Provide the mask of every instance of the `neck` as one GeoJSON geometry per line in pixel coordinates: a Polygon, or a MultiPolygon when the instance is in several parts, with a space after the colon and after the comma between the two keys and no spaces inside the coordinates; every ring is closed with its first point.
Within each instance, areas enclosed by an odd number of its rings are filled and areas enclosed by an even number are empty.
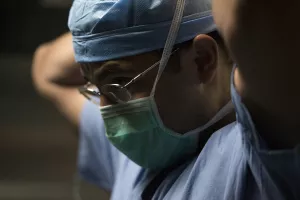
{"type": "Polygon", "coordinates": [[[262,98],[262,95],[257,95],[254,93],[248,93],[247,88],[252,86],[245,82],[237,69],[234,75],[234,83],[236,88],[238,92],[241,96],[243,101],[250,113],[253,121],[255,125],[256,129],[262,138],[266,141],[269,148],[274,149],[289,149],[294,147],[300,143],[300,134],[296,132],[299,131],[299,124],[300,122],[299,117],[300,111],[300,107],[291,101],[288,100],[291,99],[284,95],[280,95],[279,98],[279,93],[275,96],[271,94],[266,96],[268,98],[262,98]]]}
{"type": "MultiPolygon", "coordinates": [[[[208,89],[209,93],[205,93],[205,95],[210,97],[210,101],[209,102],[214,111],[214,115],[221,109],[229,102],[231,101],[230,94],[230,80],[232,67],[227,66],[227,62],[224,61],[224,63],[219,64],[213,84],[208,87],[214,87],[208,89]]],[[[224,117],[201,133],[201,137],[199,139],[199,144],[200,150],[204,147],[207,141],[211,136],[213,133],[231,123],[236,120],[235,119],[235,112],[233,111],[229,113],[224,117]]]]}
{"type": "Polygon", "coordinates": [[[208,140],[214,132],[215,132],[231,123],[235,120],[235,112],[233,111],[220,120],[207,129],[202,132],[200,137],[199,140],[199,150],[202,150],[203,146],[204,147],[208,140]]]}

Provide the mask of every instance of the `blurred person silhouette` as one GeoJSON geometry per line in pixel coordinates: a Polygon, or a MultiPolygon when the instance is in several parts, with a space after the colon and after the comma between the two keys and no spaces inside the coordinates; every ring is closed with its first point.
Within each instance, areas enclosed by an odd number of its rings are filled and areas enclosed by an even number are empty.
{"type": "MultiPolygon", "coordinates": [[[[300,105],[299,84],[299,60],[298,56],[300,41],[298,37],[293,37],[298,30],[298,11],[300,7],[300,1],[294,0],[284,1],[273,0],[272,2],[264,0],[213,0],[213,13],[216,24],[236,64],[232,74],[231,89],[232,97],[237,115],[237,122],[227,134],[236,136],[230,147],[231,151],[239,146],[239,153],[232,154],[232,158],[240,158],[238,164],[230,164],[234,172],[227,174],[227,183],[231,183],[230,188],[221,199],[290,200],[296,200],[300,199],[299,183],[300,179],[300,156],[299,145],[300,141],[299,126],[300,105]]],[[[223,152],[227,150],[222,148],[223,152]]]]}

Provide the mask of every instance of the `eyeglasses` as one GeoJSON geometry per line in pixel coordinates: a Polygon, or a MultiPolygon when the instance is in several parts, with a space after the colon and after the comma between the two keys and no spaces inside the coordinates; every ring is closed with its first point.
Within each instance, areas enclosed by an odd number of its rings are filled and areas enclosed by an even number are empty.
{"type": "MultiPolygon", "coordinates": [[[[130,81],[123,85],[117,84],[106,84],[102,86],[101,86],[98,91],[95,85],[88,83],[85,85],[79,88],[79,92],[83,95],[88,99],[94,102],[95,100],[92,96],[100,97],[102,94],[112,102],[115,103],[124,103],[129,101],[132,99],[132,95],[129,90],[128,88],[134,83],[145,75],[151,70],[157,66],[159,65],[160,61],[158,61],[144,71],[139,74],[132,79],[130,81]]],[[[176,48],[171,54],[172,55],[180,49],[176,48]]]]}

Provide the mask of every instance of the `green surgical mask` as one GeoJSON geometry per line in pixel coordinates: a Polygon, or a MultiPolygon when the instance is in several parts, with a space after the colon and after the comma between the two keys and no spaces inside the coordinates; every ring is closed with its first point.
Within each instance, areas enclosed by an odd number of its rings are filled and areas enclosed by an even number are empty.
{"type": "Polygon", "coordinates": [[[113,145],[135,163],[145,168],[155,169],[159,169],[167,167],[182,160],[183,159],[196,153],[198,149],[198,138],[202,131],[229,113],[232,109],[232,104],[230,103],[225,106],[212,120],[205,125],[184,134],[177,133],[165,127],[159,115],[153,95],[145,98],[134,100],[121,104],[102,107],[101,110],[106,130],[106,136],[113,145]]]}
{"type": "Polygon", "coordinates": [[[181,158],[194,153],[197,148],[197,140],[194,135],[192,136],[181,135],[170,130],[163,125],[158,115],[154,100],[152,97],[148,97],[135,100],[123,104],[103,107],[101,111],[104,121],[106,129],[106,136],[112,144],[129,158],[137,164],[145,168],[153,169],[166,167],[177,161],[178,158],[181,158]]]}

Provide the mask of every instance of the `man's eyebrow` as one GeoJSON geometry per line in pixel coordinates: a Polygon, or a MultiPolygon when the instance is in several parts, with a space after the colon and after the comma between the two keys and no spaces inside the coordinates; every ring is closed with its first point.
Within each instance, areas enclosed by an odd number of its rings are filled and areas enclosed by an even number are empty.
{"type": "Polygon", "coordinates": [[[93,81],[105,80],[107,77],[119,74],[133,74],[134,72],[133,68],[132,70],[132,66],[131,62],[123,61],[109,61],[107,62],[101,64],[103,65],[98,65],[98,67],[93,69],[93,81]]]}
{"type": "Polygon", "coordinates": [[[131,62],[123,61],[107,61],[109,62],[102,63],[93,69],[94,73],[99,73],[108,72],[112,73],[117,72],[133,72],[134,70],[132,68],[132,64],[131,62]]]}

